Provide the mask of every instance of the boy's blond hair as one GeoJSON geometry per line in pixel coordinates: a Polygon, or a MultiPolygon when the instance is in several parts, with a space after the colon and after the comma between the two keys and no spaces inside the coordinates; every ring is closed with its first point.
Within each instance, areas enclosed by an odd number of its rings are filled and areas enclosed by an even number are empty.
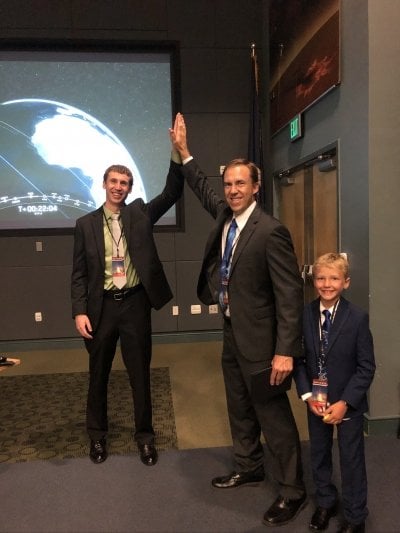
{"type": "Polygon", "coordinates": [[[327,253],[318,257],[315,261],[312,270],[314,278],[315,274],[319,268],[324,267],[335,267],[343,273],[345,279],[349,279],[349,264],[347,259],[344,254],[336,253],[327,253]]]}

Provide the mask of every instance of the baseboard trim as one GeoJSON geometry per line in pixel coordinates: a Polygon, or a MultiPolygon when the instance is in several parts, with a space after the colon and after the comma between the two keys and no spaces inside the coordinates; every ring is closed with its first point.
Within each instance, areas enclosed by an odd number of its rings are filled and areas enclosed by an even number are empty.
{"type": "MultiPolygon", "coordinates": [[[[26,352],[38,350],[63,349],[78,349],[84,346],[81,337],[75,337],[71,338],[43,339],[0,341],[0,353],[3,354],[19,352],[26,352]]],[[[222,341],[222,330],[211,330],[209,331],[184,332],[180,333],[156,333],[152,335],[153,344],[165,344],[182,343],[199,342],[222,341]]]]}
{"type": "Polygon", "coordinates": [[[400,417],[386,418],[372,418],[367,415],[364,415],[364,431],[367,435],[374,436],[394,436],[400,439],[400,417]]]}

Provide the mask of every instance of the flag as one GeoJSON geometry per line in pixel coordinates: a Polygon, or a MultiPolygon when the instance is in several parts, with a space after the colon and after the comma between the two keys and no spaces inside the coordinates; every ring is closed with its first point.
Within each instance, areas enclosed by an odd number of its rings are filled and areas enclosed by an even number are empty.
{"type": "Polygon", "coordinates": [[[261,114],[259,104],[258,68],[257,57],[254,43],[251,46],[251,76],[250,99],[249,124],[248,141],[248,159],[256,164],[261,169],[261,181],[260,190],[258,196],[258,200],[261,206],[265,208],[265,188],[263,172],[263,154],[262,135],[261,114]]]}

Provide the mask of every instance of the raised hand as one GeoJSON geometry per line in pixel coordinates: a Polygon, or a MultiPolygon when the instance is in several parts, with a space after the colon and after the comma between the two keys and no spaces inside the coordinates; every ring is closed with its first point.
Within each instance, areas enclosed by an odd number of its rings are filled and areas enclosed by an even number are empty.
{"type": "Polygon", "coordinates": [[[182,161],[191,155],[188,149],[187,142],[186,127],[184,119],[182,114],[178,113],[175,118],[173,128],[170,128],[169,131],[171,141],[173,148],[180,154],[182,161]]]}

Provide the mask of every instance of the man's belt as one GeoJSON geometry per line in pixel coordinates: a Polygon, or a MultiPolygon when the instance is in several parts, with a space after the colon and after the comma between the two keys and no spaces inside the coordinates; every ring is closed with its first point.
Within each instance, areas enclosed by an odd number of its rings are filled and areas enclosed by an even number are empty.
{"type": "Polygon", "coordinates": [[[113,299],[116,301],[121,301],[143,289],[143,285],[140,283],[132,287],[113,290],[105,290],[104,293],[104,297],[113,299]]]}

